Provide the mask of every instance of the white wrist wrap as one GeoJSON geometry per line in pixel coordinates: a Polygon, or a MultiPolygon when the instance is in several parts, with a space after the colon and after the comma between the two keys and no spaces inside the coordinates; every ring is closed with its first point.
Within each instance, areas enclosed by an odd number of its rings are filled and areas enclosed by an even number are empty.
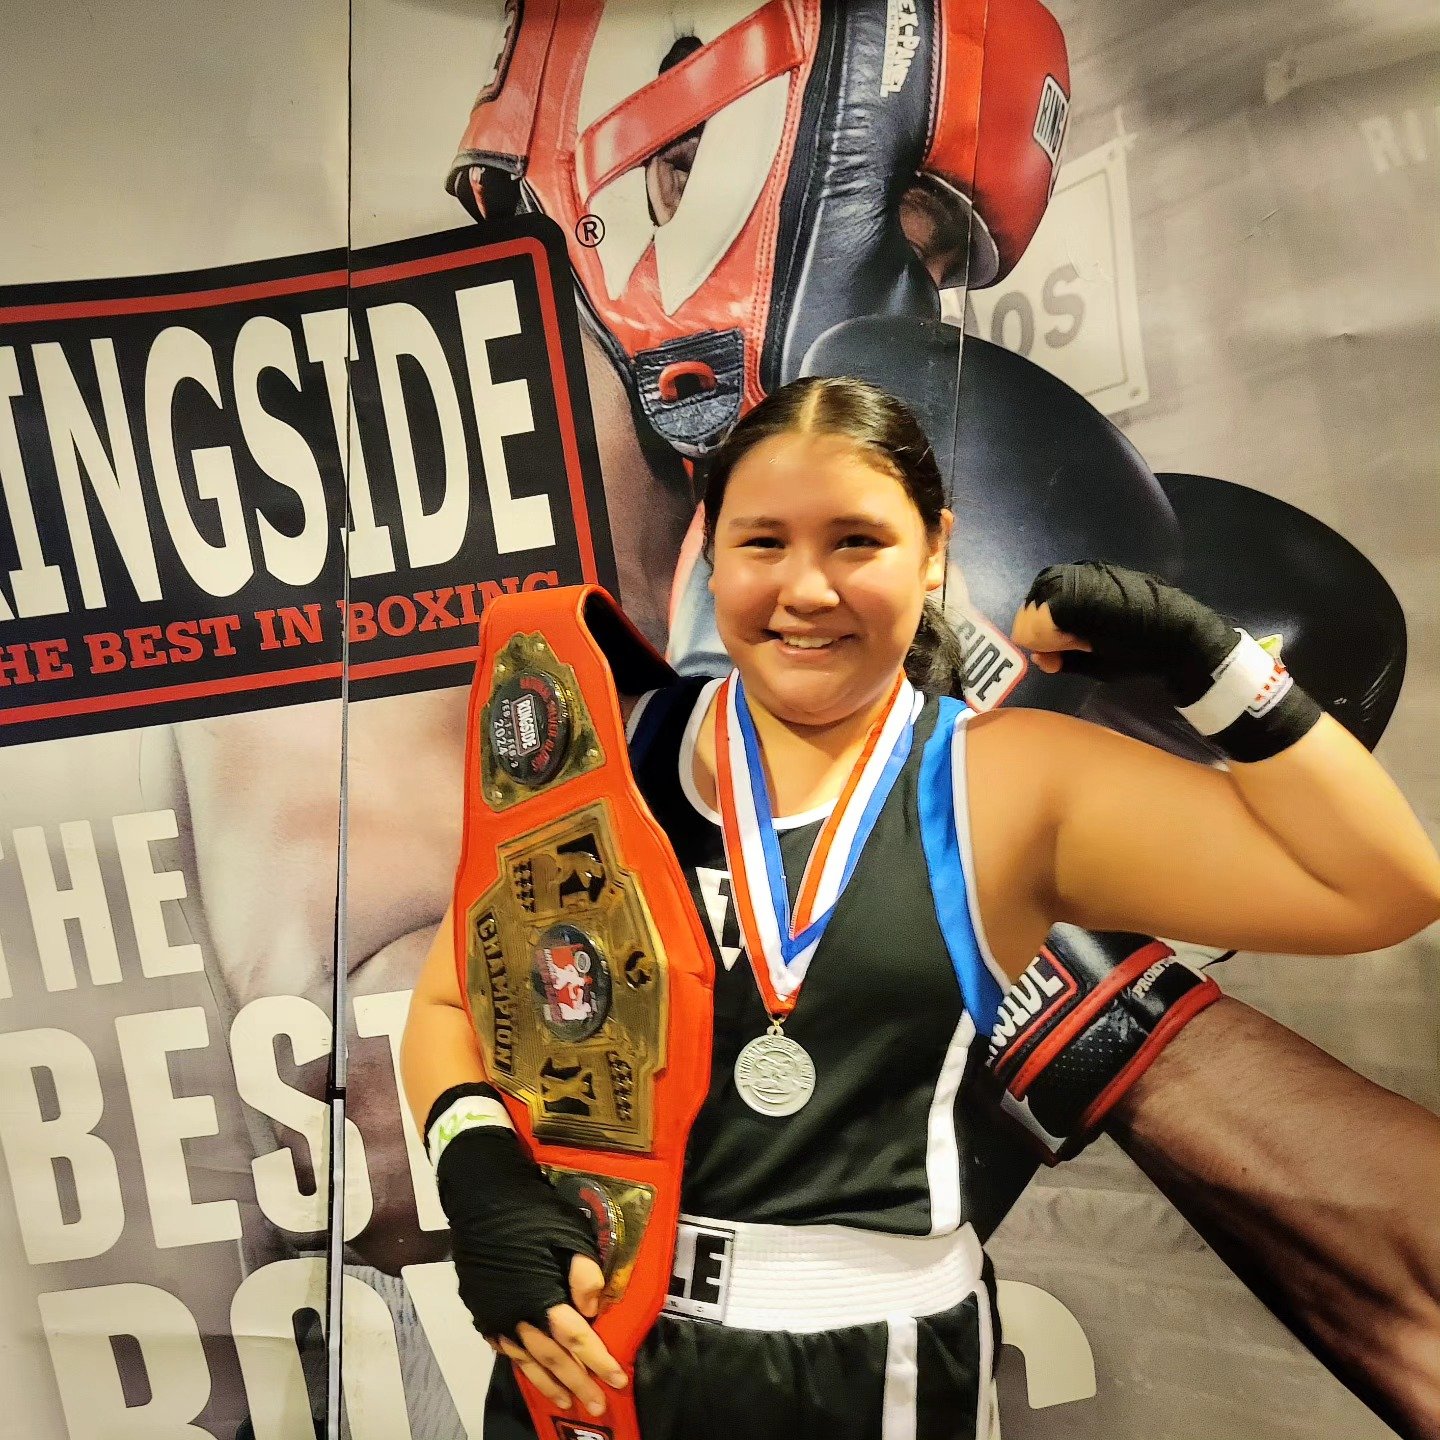
{"type": "Polygon", "coordinates": [[[1256,717],[1262,716],[1280,700],[1293,683],[1288,671],[1256,640],[1243,630],[1238,630],[1239,641],[1213,673],[1214,684],[1201,698],[1189,705],[1177,708],[1180,715],[1200,734],[1210,736],[1220,733],[1246,713],[1256,717]]]}
{"type": "Polygon", "coordinates": [[[455,1101],[434,1120],[426,1136],[426,1145],[433,1167],[437,1168],[444,1149],[461,1131],[482,1126],[493,1126],[514,1130],[513,1125],[503,1104],[498,1100],[483,1096],[463,1096],[455,1101]]]}

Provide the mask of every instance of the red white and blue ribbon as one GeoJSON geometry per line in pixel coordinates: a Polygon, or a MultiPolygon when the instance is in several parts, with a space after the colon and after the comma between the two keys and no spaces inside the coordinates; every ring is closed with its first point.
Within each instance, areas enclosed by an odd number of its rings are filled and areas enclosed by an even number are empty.
{"type": "Polygon", "coordinates": [[[922,699],[902,673],[871,727],[850,775],[813,847],[793,909],[775,828],[760,743],[738,673],[733,671],[722,687],[717,703],[716,784],[726,854],[740,927],[761,994],[772,1017],[789,1013],[826,927],[911,748],[914,721],[922,699]]]}

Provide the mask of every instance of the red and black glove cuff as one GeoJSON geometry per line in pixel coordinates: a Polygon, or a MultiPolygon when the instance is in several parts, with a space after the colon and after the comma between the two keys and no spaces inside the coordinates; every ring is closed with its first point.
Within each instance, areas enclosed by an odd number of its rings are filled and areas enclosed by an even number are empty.
{"type": "Polygon", "coordinates": [[[1186,966],[1165,942],[1123,932],[1093,933],[1069,926],[1056,926],[1039,955],[1002,999],[986,1063],[1001,1088],[1000,1105],[1038,1142],[1049,1164],[1075,1155],[1089,1143],[1114,1105],[1188,1022],[1221,995],[1218,985],[1186,966]]]}

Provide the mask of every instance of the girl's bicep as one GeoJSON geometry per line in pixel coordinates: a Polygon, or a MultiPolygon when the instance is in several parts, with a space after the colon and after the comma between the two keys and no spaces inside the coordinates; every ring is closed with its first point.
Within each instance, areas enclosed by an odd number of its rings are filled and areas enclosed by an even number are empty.
{"type": "Polygon", "coordinates": [[[1057,918],[1094,929],[1134,930],[1225,948],[1335,954],[1364,948],[1365,918],[1358,907],[1308,872],[1254,814],[1224,772],[1181,759],[1124,736],[1065,717],[1049,715],[1056,808],[1053,889],[1057,918]]]}

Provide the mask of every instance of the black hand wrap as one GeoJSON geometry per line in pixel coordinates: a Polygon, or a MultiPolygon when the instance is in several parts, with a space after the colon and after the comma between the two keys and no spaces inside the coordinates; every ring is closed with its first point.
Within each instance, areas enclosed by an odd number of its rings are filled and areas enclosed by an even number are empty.
{"type": "Polygon", "coordinates": [[[1050,1163],[1073,1156],[1088,1144],[1115,1103],[1191,1019],[1221,995],[1213,980],[1191,971],[1163,941],[1126,933],[1092,933],[1064,924],[1053,928],[1041,953],[1002,999],[986,1066],[1002,1086],[1001,1107],[1024,1126],[1050,1163]]]}
{"type": "Polygon", "coordinates": [[[477,1328],[484,1336],[516,1338],[517,1325],[524,1320],[548,1333],[548,1309],[571,1301],[567,1276],[572,1255],[583,1254],[600,1261],[594,1228],[581,1210],[563,1200],[526,1152],[519,1135],[504,1126],[484,1125],[462,1130],[447,1141],[436,1168],[440,1200],[450,1224],[459,1292],[477,1328]]]}
{"type": "Polygon", "coordinates": [[[1152,675],[1164,682],[1181,714],[1237,761],[1256,761],[1282,752],[1307,732],[1319,718],[1320,708],[1256,641],[1207,606],[1156,577],[1098,561],[1049,566],[1036,577],[1024,603],[1047,605],[1058,628],[1092,645],[1091,652],[1063,652],[1064,669],[1106,680],[1152,675]]]}

